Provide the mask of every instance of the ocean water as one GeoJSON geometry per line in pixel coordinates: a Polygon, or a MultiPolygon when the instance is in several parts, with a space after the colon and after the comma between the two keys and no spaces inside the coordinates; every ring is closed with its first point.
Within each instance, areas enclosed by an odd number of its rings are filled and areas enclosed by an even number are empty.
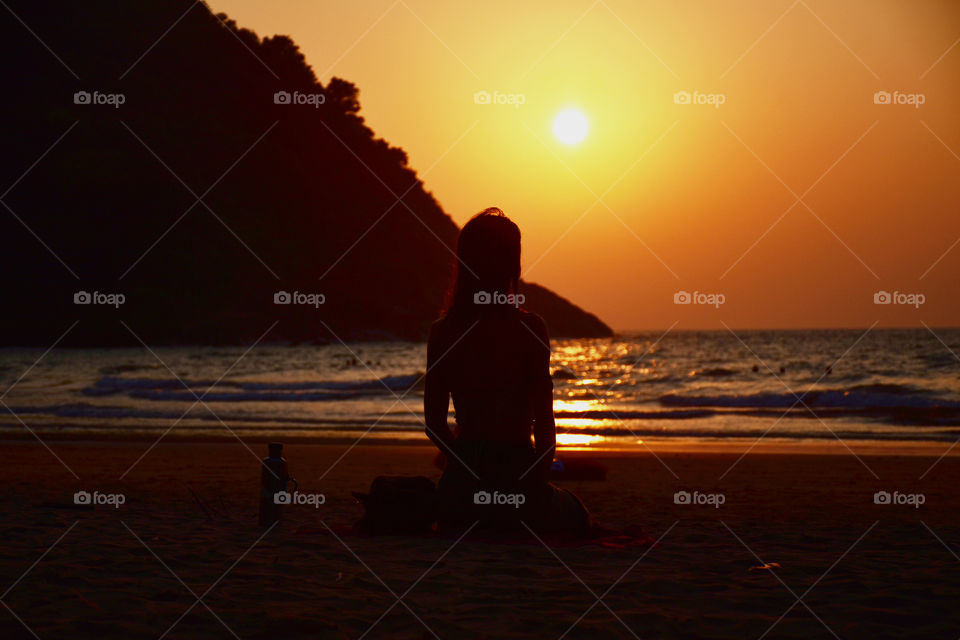
{"type": "MultiPolygon", "coordinates": [[[[912,330],[747,331],[686,331],[637,333],[609,339],[554,341],[552,362],[559,441],[564,445],[627,447],[664,439],[723,440],[796,440],[955,441],[960,433],[960,329],[912,330]]],[[[6,409],[0,407],[0,436],[37,434],[76,437],[222,437],[333,440],[379,439],[425,441],[422,431],[422,376],[425,366],[425,345],[417,343],[360,343],[317,347],[260,345],[247,352],[247,348],[55,349],[39,360],[43,350],[0,349],[0,375],[6,409]]]]}

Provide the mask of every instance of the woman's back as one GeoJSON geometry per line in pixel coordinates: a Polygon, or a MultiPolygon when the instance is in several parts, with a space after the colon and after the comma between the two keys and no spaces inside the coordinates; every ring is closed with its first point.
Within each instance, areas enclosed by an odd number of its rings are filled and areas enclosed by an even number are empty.
{"type": "Polygon", "coordinates": [[[544,323],[538,316],[511,306],[486,307],[479,314],[464,317],[449,315],[436,322],[432,330],[428,352],[428,384],[437,384],[449,391],[453,399],[459,438],[480,441],[529,444],[534,415],[534,403],[537,393],[549,392],[552,387],[549,371],[549,340],[544,323]]]}

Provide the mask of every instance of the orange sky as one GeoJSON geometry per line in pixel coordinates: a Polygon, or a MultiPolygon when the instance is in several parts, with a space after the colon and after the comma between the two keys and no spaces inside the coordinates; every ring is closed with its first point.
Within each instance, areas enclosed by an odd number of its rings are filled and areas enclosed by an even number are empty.
{"type": "Polygon", "coordinates": [[[525,278],[548,286],[595,313],[618,330],[653,328],[755,328],[959,325],[958,289],[960,214],[960,3],[862,0],[840,4],[815,0],[704,2],[631,2],[616,0],[561,2],[375,0],[352,3],[319,3],[308,1],[211,0],[211,6],[261,35],[292,35],[323,83],[335,74],[359,85],[363,115],[377,134],[406,150],[427,187],[459,224],[486,206],[499,206],[520,224],[524,237],[525,278]],[[553,117],[568,106],[583,111],[591,131],[580,145],[564,145],[552,134],[553,117]],[[724,294],[723,305],[673,303],[677,291],[724,294]],[[877,291],[924,294],[923,304],[873,304],[877,291]],[[723,105],[674,103],[677,91],[721,97],[723,105]],[[513,104],[476,104],[477,91],[518,95],[513,104]],[[878,90],[924,104],[874,104],[878,90]]]}

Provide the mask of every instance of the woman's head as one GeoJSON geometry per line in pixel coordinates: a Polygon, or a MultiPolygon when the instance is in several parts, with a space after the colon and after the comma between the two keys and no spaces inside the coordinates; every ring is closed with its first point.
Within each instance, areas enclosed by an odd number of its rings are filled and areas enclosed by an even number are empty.
{"type": "Polygon", "coordinates": [[[465,311],[474,307],[483,294],[516,294],[520,273],[521,233],[518,226],[505,215],[501,209],[492,206],[480,212],[464,225],[458,238],[457,249],[456,278],[448,311],[457,309],[465,311]]]}

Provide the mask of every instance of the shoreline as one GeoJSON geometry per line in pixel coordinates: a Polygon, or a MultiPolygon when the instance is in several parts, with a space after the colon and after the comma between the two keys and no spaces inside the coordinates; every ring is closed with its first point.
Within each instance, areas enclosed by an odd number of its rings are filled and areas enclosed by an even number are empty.
{"type": "MultiPolygon", "coordinates": [[[[663,438],[627,445],[616,443],[592,445],[558,445],[557,455],[595,456],[616,458],[640,456],[683,455],[748,456],[752,455],[811,456],[927,457],[935,458],[960,456],[959,442],[939,441],[935,442],[819,439],[813,440],[779,440],[775,438],[714,440],[663,438]]],[[[337,449],[358,447],[395,448],[436,452],[437,448],[424,437],[401,439],[379,437],[321,438],[302,436],[270,438],[261,435],[243,438],[226,433],[222,436],[209,435],[190,437],[172,434],[156,437],[133,433],[120,436],[99,437],[95,434],[44,434],[40,436],[25,433],[19,436],[3,435],[0,439],[1,446],[43,445],[57,443],[90,447],[135,445],[140,444],[151,446],[162,444],[190,446],[216,446],[240,442],[257,451],[264,450],[269,442],[278,441],[294,446],[337,449]]]]}

